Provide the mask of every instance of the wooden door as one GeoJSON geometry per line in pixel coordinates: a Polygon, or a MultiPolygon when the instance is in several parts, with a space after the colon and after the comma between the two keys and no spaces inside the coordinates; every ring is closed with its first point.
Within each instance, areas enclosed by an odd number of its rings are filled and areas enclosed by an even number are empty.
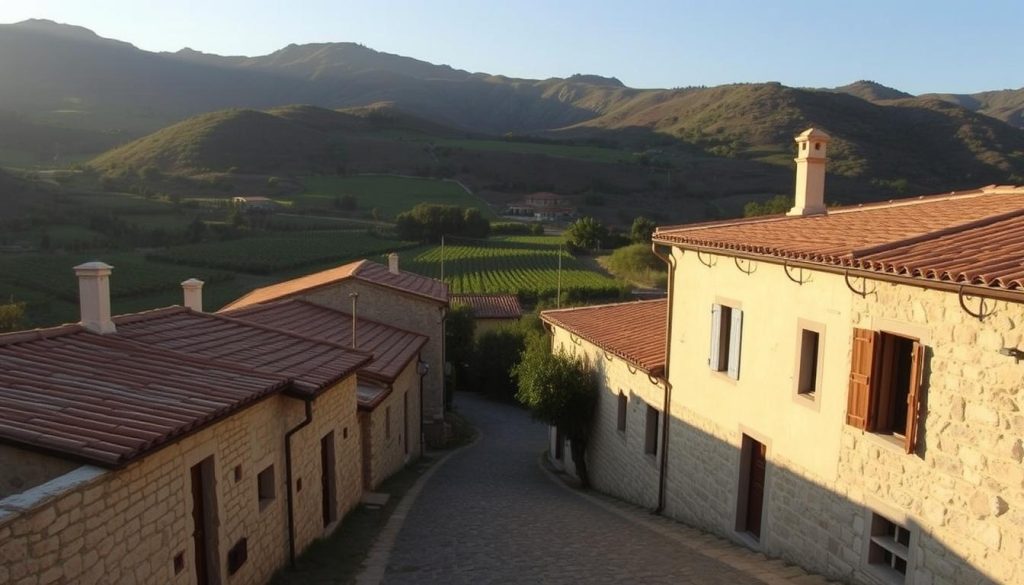
{"type": "Polygon", "coordinates": [[[191,467],[192,515],[193,526],[194,564],[196,571],[197,585],[209,585],[209,571],[207,538],[209,533],[207,521],[202,463],[191,467]]]}
{"type": "Polygon", "coordinates": [[[332,431],[322,438],[321,445],[321,483],[323,524],[325,528],[336,519],[335,500],[335,486],[334,475],[335,471],[334,460],[334,436],[332,431]]]}
{"type": "Polygon", "coordinates": [[[764,505],[766,462],[766,446],[756,441],[751,440],[750,447],[749,478],[748,482],[746,523],[747,531],[759,539],[761,535],[761,525],[764,505]]]}

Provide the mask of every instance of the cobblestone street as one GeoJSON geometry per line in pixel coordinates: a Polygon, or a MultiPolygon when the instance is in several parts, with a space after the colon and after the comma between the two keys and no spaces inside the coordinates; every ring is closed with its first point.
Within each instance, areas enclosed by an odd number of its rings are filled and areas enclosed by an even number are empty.
{"type": "MultiPolygon", "coordinates": [[[[773,578],[761,580],[753,576],[764,570],[771,578],[785,576],[785,582],[802,583],[820,582],[795,568],[760,558],[746,570],[740,565],[756,555],[718,541],[711,553],[699,546],[687,546],[648,525],[650,521],[629,519],[629,514],[650,516],[642,511],[618,513],[592,498],[583,498],[553,481],[538,465],[539,455],[545,447],[545,427],[531,420],[523,410],[460,394],[456,407],[480,429],[482,436],[477,443],[454,455],[427,483],[406,518],[387,564],[383,582],[391,584],[445,583],[599,583],[751,584],[783,581],[773,578]]],[[[674,523],[658,518],[671,532],[676,530],[674,523]]]]}

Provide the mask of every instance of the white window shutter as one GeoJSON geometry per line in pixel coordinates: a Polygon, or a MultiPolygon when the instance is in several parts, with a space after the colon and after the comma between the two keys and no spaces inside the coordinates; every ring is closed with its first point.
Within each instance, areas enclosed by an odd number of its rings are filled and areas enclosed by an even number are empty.
{"type": "Polygon", "coordinates": [[[718,304],[713,304],[712,311],[712,319],[710,340],[709,361],[709,367],[713,370],[718,371],[720,362],[720,353],[722,318],[722,306],[718,304]]]}
{"type": "Polygon", "coordinates": [[[740,354],[742,331],[743,312],[736,308],[732,308],[732,319],[730,332],[728,360],[728,375],[734,379],[739,379],[740,359],[740,354]]]}

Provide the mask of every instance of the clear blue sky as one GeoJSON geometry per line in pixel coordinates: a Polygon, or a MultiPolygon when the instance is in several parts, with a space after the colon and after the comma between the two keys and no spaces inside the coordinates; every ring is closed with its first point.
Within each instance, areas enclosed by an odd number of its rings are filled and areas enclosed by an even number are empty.
{"type": "Polygon", "coordinates": [[[148,50],[171,51],[186,47],[221,54],[263,55],[293,42],[354,41],[375,49],[469,70],[533,78],[592,73],[614,76],[633,87],[666,87],[777,80],[791,86],[836,86],[865,77],[913,93],[944,91],[962,93],[1024,86],[1024,43],[1020,43],[1024,1],[819,0],[815,1],[765,0],[588,1],[566,0],[363,0],[359,2],[344,0],[0,0],[0,23],[39,17],[79,25],[148,50]]]}

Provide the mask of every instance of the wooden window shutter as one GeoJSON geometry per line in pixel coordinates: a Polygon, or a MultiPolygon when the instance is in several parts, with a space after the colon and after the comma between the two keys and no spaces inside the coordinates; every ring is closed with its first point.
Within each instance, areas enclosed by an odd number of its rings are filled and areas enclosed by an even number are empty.
{"type": "Polygon", "coordinates": [[[740,309],[733,308],[731,317],[728,356],[728,375],[734,379],[739,379],[742,330],[743,313],[740,309]]]}
{"type": "Polygon", "coordinates": [[[868,415],[870,407],[875,353],[878,346],[879,333],[871,330],[854,328],[853,341],[853,349],[849,382],[848,405],[846,423],[862,430],[868,430],[868,415]]]}
{"type": "Polygon", "coordinates": [[[918,342],[914,342],[913,349],[910,386],[907,397],[907,415],[905,435],[905,447],[907,454],[912,453],[916,450],[919,416],[920,397],[923,378],[925,357],[924,346],[918,342]]]}
{"type": "Polygon", "coordinates": [[[722,306],[718,304],[713,304],[712,309],[712,318],[709,357],[709,366],[712,370],[719,371],[720,367],[720,363],[722,315],[722,306]]]}

